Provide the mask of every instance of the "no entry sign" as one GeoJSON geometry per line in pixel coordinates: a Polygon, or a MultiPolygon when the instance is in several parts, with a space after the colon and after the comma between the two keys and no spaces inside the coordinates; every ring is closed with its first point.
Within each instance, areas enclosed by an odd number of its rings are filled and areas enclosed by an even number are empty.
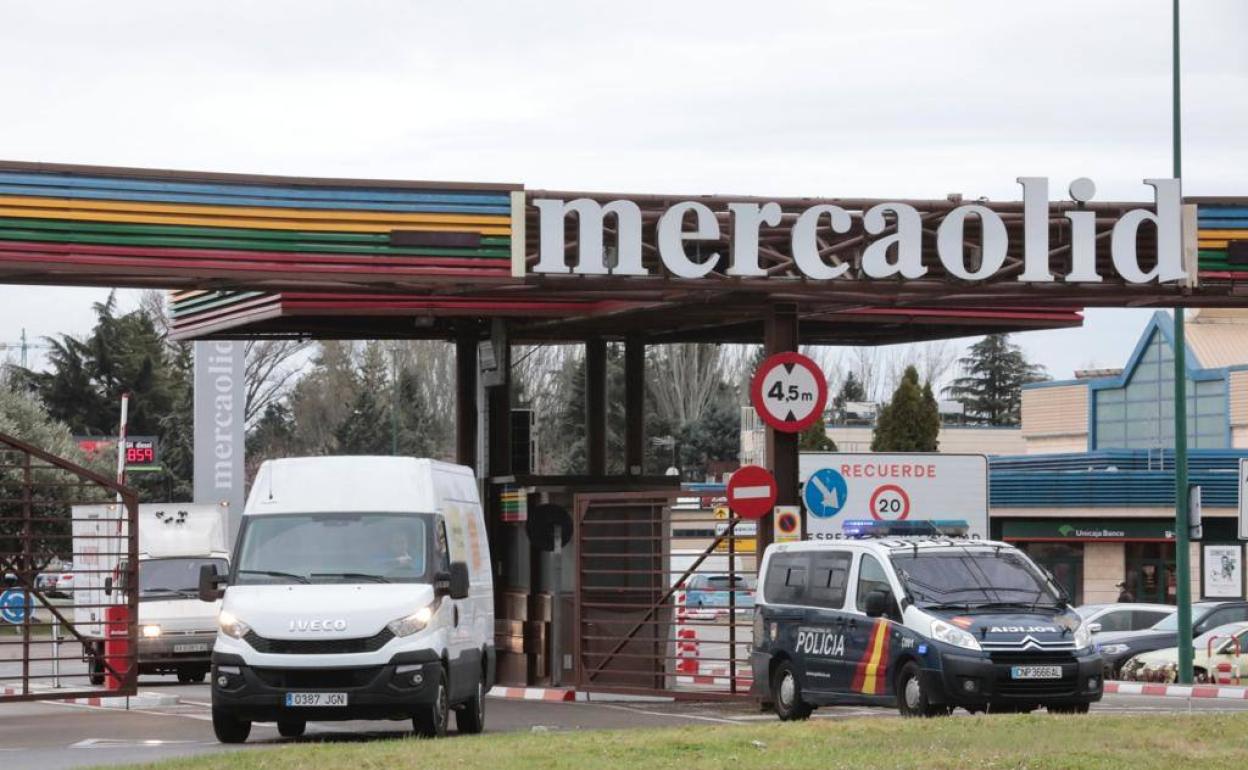
{"type": "Polygon", "coordinates": [[[810,426],[821,415],[827,399],[827,386],[822,370],[809,358],[794,351],[769,356],[757,369],[751,384],[751,398],[754,408],[764,421],[777,430],[789,433],[799,432],[810,426]]]}
{"type": "Polygon", "coordinates": [[[728,483],[726,493],[729,507],[742,518],[751,519],[759,519],[772,509],[777,497],[777,487],[775,479],[769,471],[759,466],[744,466],[733,473],[728,483]]]}

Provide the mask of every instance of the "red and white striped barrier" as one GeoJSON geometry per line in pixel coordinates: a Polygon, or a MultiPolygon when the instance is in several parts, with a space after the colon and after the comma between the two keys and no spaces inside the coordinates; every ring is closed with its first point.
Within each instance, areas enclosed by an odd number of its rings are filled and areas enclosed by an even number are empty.
{"type": "Polygon", "coordinates": [[[1105,694],[1128,695],[1138,695],[1160,697],[1240,700],[1248,700],[1248,687],[1209,685],[1186,685],[1107,681],[1104,686],[1105,694]]]}
{"type": "Polygon", "coordinates": [[[494,697],[518,700],[539,701],[554,701],[559,702],[576,700],[577,694],[575,690],[558,688],[495,686],[487,692],[489,696],[494,697]]]}

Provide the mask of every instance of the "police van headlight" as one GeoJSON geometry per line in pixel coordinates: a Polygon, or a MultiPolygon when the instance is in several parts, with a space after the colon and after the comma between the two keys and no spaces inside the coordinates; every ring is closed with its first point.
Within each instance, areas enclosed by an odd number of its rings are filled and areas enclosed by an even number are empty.
{"type": "Polygon", "coordinates": [[[236,639],[241,639],[252,630],[247,624],[240,620],[228,611],[223,610],[218,613],[218,625],[221,632],[230,637],[236,639]]]}
{"type": "Polygon", "coordinates": [[[965,649],[977,651],[981,650],[980,644],[972,634],[943,621],[938,619],[932,619],[930,637],[941,642],[965,649]]]}
{"type": "Polygon", "coordinates": [[[395,636],[400,637],[410,636],[424,629],[432,618],[432,610],[427,606],[421,608],[415,612],[390,622],[387,627],[395,636]]]}
{"type": "Polygon", "coordinates": [[[1087,623],[1082,623],[1075,629],[1074,636],[1074,642],[1077,649],[1084,649],[1092,646],[1092,635],[1087,623]]]}

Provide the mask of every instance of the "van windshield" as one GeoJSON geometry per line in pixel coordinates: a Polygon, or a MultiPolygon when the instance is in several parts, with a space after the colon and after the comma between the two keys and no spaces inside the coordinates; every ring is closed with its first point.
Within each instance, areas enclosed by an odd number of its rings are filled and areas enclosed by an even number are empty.
{"type": "Polygon", "coordinates": [[[239,556],[235,577],[235,584],[307,583],[430,582],[427,572],[430,548],[427,533],[432,530],[430,516],[414,514],[369,513],[302,513],[247,516],[240,537],[239,556]]]}
{"type": "Polygon", "coordinates": [[[186,558],[162,558],[140,561],[138,567],[139,591],[141,600],[162,599],[179,599],[197,596],[199,574],[202,566],[214,566],[219,573],[228,570],[226,560],[221,558],[188,557],[186,558]]]}
{"type": "Polygon", "coordinates": [[[892,554],[892,561],[900,579],[920,608],[964,608],[1058,606],[1062,602],[1044,576],[1021,554],[1012,550],[965,550],[892,554]]]}

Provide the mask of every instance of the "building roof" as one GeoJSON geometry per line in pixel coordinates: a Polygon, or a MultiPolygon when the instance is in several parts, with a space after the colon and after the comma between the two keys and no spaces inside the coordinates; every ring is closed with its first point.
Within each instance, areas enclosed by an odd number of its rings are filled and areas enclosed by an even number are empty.
{"type": "Polygon", "coordinates": [[[1202,368],[1221,368],[1244,365],[1248,365],[1248,312],[1240,309],[1207,309],[1196,312],[1185,330],[1185,338],[1192,353],[1202,368]]]}

